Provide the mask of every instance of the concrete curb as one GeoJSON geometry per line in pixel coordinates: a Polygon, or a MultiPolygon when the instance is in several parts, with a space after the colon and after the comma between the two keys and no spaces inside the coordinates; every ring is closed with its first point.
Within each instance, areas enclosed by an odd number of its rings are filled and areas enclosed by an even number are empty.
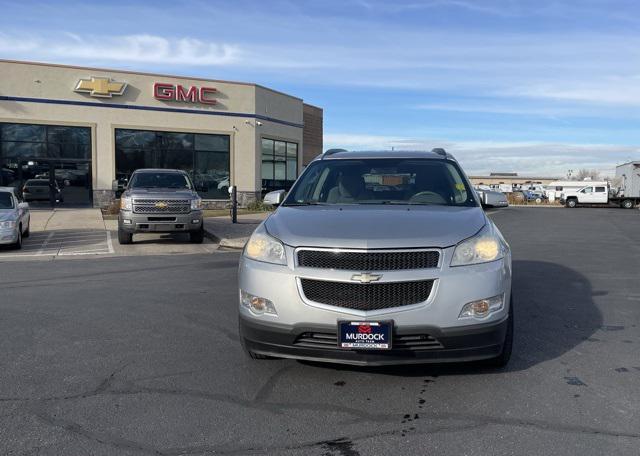
{"type": "Polygon", "coordinates": [[[509,205],[508,207],[530,208],[551,208],[555,209],[564,208],[566,207],[562,205],[517,205],[513,204],[515,205],[509,205]]]}

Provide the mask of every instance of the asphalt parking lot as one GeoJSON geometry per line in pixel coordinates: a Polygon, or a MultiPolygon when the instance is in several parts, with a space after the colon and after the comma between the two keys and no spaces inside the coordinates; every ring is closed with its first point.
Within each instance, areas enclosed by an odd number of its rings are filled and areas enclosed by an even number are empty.
{"type": "Polygon", "coordinates": [[[0,455],[164,455],[245,454],[346,456],[399,454],[458,455],[638,454],[640,434],[640,213],[616,209],[576,209],[508,208],[491,214],[509,241],[513,249],[516,334],[513,360],[506,370],[486,370],[474,365],[359,368],[279,360],[253,361],[244,356],[237,339],[236,274],[238,253],[219,251],[207,254],[84,258],[0,263],[0,455]]]}

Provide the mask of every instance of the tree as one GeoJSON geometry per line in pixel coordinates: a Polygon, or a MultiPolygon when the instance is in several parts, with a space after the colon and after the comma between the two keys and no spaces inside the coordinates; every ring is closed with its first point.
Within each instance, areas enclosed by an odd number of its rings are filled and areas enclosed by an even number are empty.
{"type": "Polygon", "coordinates": [[[572,176],[572,180],[582,181],[587,180],[599,180],[600,178],[600,172],[596,170],[592,169],[593,170],[585,169],[581,169],[572,176]]]}

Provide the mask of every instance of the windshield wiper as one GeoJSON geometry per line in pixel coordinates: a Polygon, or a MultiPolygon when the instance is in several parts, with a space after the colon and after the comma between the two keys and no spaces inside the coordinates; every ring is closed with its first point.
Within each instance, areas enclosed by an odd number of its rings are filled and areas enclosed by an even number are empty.
{"type": "Polygon", "coordinates": [[[286,207],[301,206],[321,205],[327,205],[327,203],[318,202],[306,201],[304,202],[298,202],[283,204],[282,205],[286,207]]]}
{"type": "Polygon", "coordinates": [[[380,201],[362,201],[354,204],[373,205],[377,204],[382,205],[422,205],[426,206],[431,205],[448,205],[446,204],[435,203],[413,202],[406,201],[390,200],[384,200],[380,201]]]}

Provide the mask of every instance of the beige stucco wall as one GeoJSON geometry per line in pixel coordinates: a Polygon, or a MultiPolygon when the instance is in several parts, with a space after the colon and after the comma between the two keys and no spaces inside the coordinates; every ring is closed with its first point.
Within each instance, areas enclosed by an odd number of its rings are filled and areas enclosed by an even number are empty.
{"type": "Polygon", "coordinates": [[[300,155],[302,150],[302,100],[252,84],[186,78],[106,70],[5,61],[0,61],[0,97],[4,96],[163,108],[171,108],[228,113],[257,114],[296,124],[292,126],[246,116],[237,117],[102,107],[96,107],[34,102],[0,100],[0,122],[18,122],[88,126],[92,128],[93,146],[92,150],[93,190],[110,190],[112,181],[115,177],[115,151],[114,128],[128,128],[227,134],[231,139],[231,183],[238,186],[238,191],[259,191],[261,187],[260,164],[260,138],[264,136],[298,142],[300,155]],[[157,100],[153,96],[153,82],[212,87],[217,88],[216,105],[157,100]],[[73,91],[80,78],[105,77],[128,84],[124,95],[110,98],[98,98],[73,91]]]}

